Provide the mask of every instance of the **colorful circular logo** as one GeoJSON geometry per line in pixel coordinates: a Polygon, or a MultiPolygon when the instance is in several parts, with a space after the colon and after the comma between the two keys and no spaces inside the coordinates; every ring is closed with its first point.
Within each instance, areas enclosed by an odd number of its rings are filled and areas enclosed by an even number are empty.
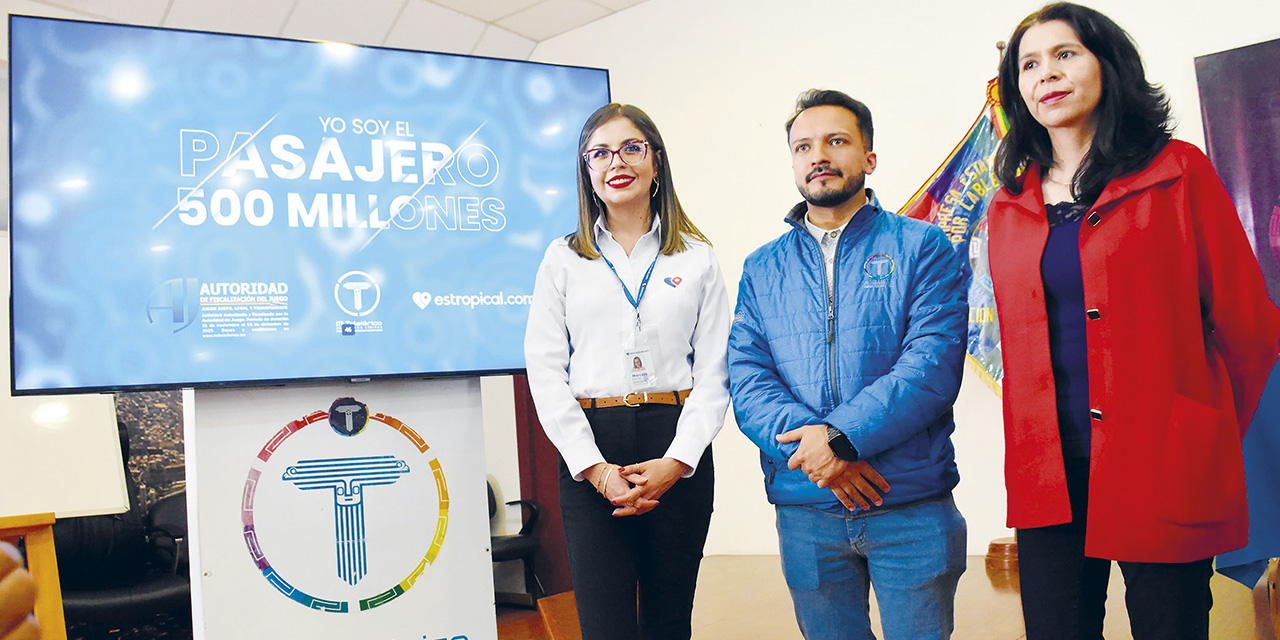
{"type": "Polygon", "coordinates": [[[863,270],[866,277],[873,281],[882,281],[886,280],[891,276],[895,269],[895,263],[891,256],[884,254],[877,254],[869,257],[864,263],[863,270]]]}
{"type": "Polygon", "coordinates": [[[307,608],[337,613],[369,610],[391,602],[409,590],[440,553],[448,525],[449,498],[443,469],[420,434],[399,420],[373,411],[355,398],[337,398],[330,408],[291,422],[275,433],[259,451],[245,481],[241,507],[244,538],[252,561],[276,590],[307,608]],[[308,429],[314,424],[331,428],[308,429]]]}

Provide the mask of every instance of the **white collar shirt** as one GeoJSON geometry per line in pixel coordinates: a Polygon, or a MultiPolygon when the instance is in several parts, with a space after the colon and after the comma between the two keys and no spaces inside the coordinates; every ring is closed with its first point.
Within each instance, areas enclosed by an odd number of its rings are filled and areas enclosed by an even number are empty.
{"type": "Polygon", "coordinates": [[[688,250],[670,255],[660,255],[660,232],[657,219],[628,256],[600,218],[594,229],[598,249],[616,268],[616,276],[603,259],[588,260],[574,253],[564,237],[551,242],[538,271],[525,339],[525,355],[529,382],[540,423],[577,480],[588,467],[605,460],[601,455],[578,399],[623,396],[631,391],[623,338],[635,327],[636,311],[621,288],[623,282],[635,298],[650,264],[655,265],[639,308],[643,331],[651,338],[651,363],[659,384],[649,392],[692,390],[677,422],[676,435],[665,454],[690,466],[692,475],[703,453],[723,424],[729,400],[726,356],[731,313],[722,274],[715,254],[708,244],[687,238],[688,250]]]}
{"type": "Polygon", "coordinates": [[[805,227],[818,242],[822,253],[827,281],[827,290],[829,296],[834,284],[834,259],[840,237],[844,232],[852,218],[836,229],[830,230],[821,228],[814,224],[806,213],[804,217],[805,227]]]}

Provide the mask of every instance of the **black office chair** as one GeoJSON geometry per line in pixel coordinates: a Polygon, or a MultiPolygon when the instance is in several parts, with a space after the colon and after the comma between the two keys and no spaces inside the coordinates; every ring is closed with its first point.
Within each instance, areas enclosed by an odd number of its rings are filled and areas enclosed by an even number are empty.
{"type": "MultiPolygon", "coordinates": [[[[161,613],[190,620],[190,584],[186,561],[186,505],[185,492],[168,496],[144,511],[138,503],[136,486],[126,472],[126,481],[130,508],[126,513],[58,519],[53,527],[64,611],[68,626],[80,623],[126,627],[161,613]]],[[[128,459],[127,433],[121,424],[122,454],[128,459]]]]}
{"type": "Polygon", "coordinates": [[[55,525],[55,544],[58,552],[64,614],[68,622],[104,623],[120,626],[130,626],[162,612],[181,618],[190,615],[190,585],[186,560],[185,493],[179,493],[156,504],[160,511],[179,511],[183,521],[180,526],[167,522],[162,523],[150,513],[139,523],[132,512],[116,516],[97,516],[59,520],[55,525]]]}
{"type": "Polygon", "coordinates": [[[185,490],[163,498],[148,508],[146,516],[148,538],[156,558],[169,573],[189,577],[189,555],[187,541],[187,503],[185,490]]]}
{"type": "MultiPolygon", "coordinates": [[[[526,589],[532,577],[532,593],[521,593],[497,592],[494,597],[498,603],[528,606],[536,606],[536,601],[544,596],[545,592],[534,568],[534,556],[539,548],[539,540],[532,533],[539,517],[539,506],[530,500],[515,500],[504,503],[508,505],[520,505],[522,509],[527,508],[529,515],[518,533],[513,535],[491,535],[491,550],[493,563],[520,560],[524,564],[526,589]]],[[[492,484],[488,484],[488,494],[489,514],[491,523],[497,512],[497,502],[492,484]]]]}

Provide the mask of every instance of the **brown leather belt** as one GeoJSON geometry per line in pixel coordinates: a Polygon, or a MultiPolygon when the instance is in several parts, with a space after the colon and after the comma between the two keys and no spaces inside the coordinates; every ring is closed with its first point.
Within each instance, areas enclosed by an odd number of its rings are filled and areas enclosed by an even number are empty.
{"type": "Polygon", "coordinates": [[[620,406],[636,407],[645,404],[683,405],[691,390],[682,390],[677,392],[639,393],[631,393],[624,396],[601,398],[587,398],[579,399],[579,403],[583,409],[615,407],[620,406]]]}

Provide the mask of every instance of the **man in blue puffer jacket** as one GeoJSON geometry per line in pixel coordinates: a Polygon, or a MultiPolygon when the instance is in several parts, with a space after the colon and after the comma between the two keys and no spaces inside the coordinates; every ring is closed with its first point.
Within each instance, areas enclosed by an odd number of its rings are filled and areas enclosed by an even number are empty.
{"type": "Polygon", "coordinates": [[[864,180],[876,167],[870,111],[861,103],[840,92],[813,90],[801,95],[787,129],[796,183],[805,199],[786,215],[792,229],[751,254],[745,262],[729,344],[729,374],[735,414],[740,428],[760,449],[768,499],[775,504],[783,568],[803,635],[809,640],[872,638],[867,585],[874,586],[886,639],[951,637],[955,590],[965,566],[966,525],[950,494],[959,479],[949,435],[955,430],[952,409],[961,382],[968,309],[961,260],[939,227],[884,211],[864,180]]]}

